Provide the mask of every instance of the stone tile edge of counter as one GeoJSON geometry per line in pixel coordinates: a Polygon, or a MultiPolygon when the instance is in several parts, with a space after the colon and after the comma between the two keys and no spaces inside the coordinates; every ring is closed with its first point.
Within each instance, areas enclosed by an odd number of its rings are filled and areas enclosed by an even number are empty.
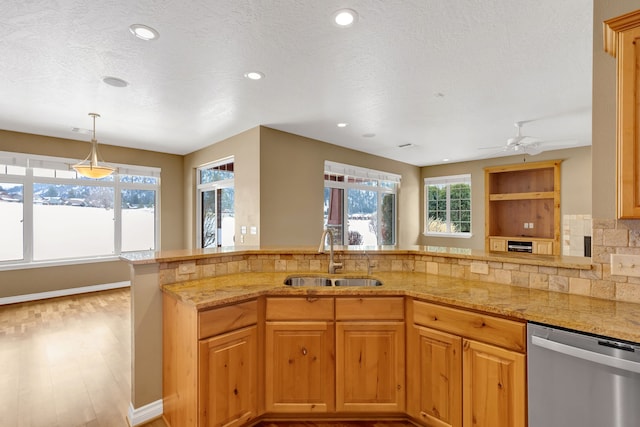
{"type": "MultiPolygon", "coordinates": [[[[472,249],[449,247],[423,246],[415,246],[407,248],[395,248],[387,246],[338,246],[334,248],[337,254],[370,255],[408,255],[463,259],[492,262],[501,262],[551,267],[570,268],[584,270],[592,270],[592,263],[590,258],[582,257],[520,254],[501,254],[472,249]]],[[[150,251],[133,252],[121,255],[120,259],[134,265],[177,262],[228,256],[269,255],[325,255],[318,252],[317,248],[301,247],[261,247],[245,248],[224,247],[220,248],[198,249],[188,249],[156,252],[150,251]]]]}
{"type": "Polygon", "coordinates": [[[633,319],[640,318],[640,304],[613,301],[537,289],[521,288],[508,285],[414,273],[380,273],[372,276],[384,282],[383,288],[293,288],[283,285],[284,279],[292,273],[242,273],[162,286],[164,292],[198,310],[204,310],[235,303],[263,296],[312,296],[317,297],[346,296],[403,296],[523,321],[531,321],[634,342],[640,342],[640,324],[633,319]]]}

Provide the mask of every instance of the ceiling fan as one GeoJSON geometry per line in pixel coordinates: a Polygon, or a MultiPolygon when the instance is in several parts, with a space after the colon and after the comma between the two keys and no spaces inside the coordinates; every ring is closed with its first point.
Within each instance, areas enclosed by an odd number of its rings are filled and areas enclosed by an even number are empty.
{"type": "Polygon", "coordinates": [[[532,120],[520,121],[514,123],[514,125],[517,129],[516,135],[507,139],[505,146],[482,147],[479,149],[497,149],[501,148],[504,152],[508,151],[516,153],[520,153],[532,155],[536,155],[542,152],[539,139],[522,133],[522,126],[526,123],[530,122],[532,120]]]}

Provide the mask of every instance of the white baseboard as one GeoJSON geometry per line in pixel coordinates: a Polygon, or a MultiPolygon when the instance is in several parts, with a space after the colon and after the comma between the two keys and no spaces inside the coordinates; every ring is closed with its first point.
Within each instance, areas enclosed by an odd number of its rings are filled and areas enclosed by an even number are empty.
{"type": "Polygon", "coordinates": [[[0,298],[0,306],[10,304],[25,302],[58,297],[107,290],[128,287],[131,285],[130,281],[121,281],[123,282],[118,282],[88,286],[73,288],[37,293],[13,296],[0,298]]]}
{"type": "Polygon", "coordinates": [[[134,408],[132,403],[130,403],[128,415],[128,419],[130,426],[134,427],[138,425],[159,417],[163,414],[163,403],[162,398],[158,400],[150,403],[139,408],[134,408]]]}

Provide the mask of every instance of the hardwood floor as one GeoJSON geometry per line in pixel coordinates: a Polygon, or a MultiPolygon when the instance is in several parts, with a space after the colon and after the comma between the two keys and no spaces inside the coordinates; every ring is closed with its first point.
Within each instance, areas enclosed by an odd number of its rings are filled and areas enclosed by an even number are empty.
{"type": "Polygon", "coordinates": [[[60,427],[79,426],[102,427],[128,427],[126,416],[130,400],[130,288],[114,290],[5,306],[0,306],[0,426],[60,427]]]}

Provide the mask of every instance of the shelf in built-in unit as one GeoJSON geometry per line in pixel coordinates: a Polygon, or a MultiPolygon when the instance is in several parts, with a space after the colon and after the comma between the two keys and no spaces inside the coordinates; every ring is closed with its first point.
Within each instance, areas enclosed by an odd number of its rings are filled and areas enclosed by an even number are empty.
{"type": "Polygon", "coordinates": [[[490,194],[488,199],[491,201],[516,200],[521,200],[544,199],[554,199],[554,192],[550,191],[548,192],[536,192],[514,193],[490,194]]]}
{"type": "Polygon", "coordinates": [[[529,239],[539,249],[538,254],[560,254],[560,160],[550,161],[499,166],[485,168],[485,222],[486,250],[500,252],[508,250],[507,240],[517,240],[529,239]]]}

